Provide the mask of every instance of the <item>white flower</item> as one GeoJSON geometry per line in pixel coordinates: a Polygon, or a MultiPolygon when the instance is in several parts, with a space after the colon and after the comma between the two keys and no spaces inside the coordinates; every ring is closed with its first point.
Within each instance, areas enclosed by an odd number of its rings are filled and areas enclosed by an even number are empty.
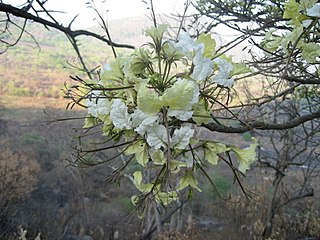
{"type": "Polygon", "coordinates": [[[229,76],[233,68],[231,63],[223,59],[218,58],[213,61],[218,65],[219,71],[213,78],[212,80],[218,84],[227,87],[231,87],[233,84],[234,83],[234,79],[233,78],[229,78],[229,76]]]}
{"type": "Polygon", "coordinates": [[[197,49],[199,44],[198,44],[191,38],[187,32],[182,32],[179,36],[179,42],[175,44],[175,48],[183,52],[183,53],[187,53],[189,52],[197,49]]]}
{"type": "Polygon", "coordinates": [[[149,115],[145,113],[139,109],[136,109],[132,115],[131,113],[132,119],[132,126],[136,129],[134,130],[140,134],[140,135],[144,135],[147,131],[155,125],[157,120],[158,120],[158,116],[157,115],[155,116],[149,115]]]}
{"type": "Polygon", "coordinates": [[[167,132],[166,128],[162,125],[156,125],[147,130],[147,136],[146,140],[149,145],[150,146],[157,150],[158,149],[161,147],[165,147],[168,139],[167,138],[167,132]]]}
{"type": "Polygon", "coordinates": [[[101,97],[102,91],[98,90],[91,91],[90,98],[86,99],[86,103],[88,112],[90,114],[94,117],[98,117],[98,115],[104,115],[109,114],[111,106],[111,104],[109,100],[105,98],[101,97]]]}
{"type": "Polygon", "coordinates": [[[320,3],[316,3],[313,7],[306,10],[306,12],[308,16],[320,18],[320,3]]]}
{"type": "Polygon", "coordinates": [[[191,117],[192,119],[193,111],[178,110],[174,110],[170,109],[168,111],[168,116],[172,117],[176,117],[178,119],[182,121],[186,121],[190,119],[191,117]]]}
{"type": "Polygon", "coordinates": [[[198,57],[202,57],[204,50],[204,44],[200,43],[202,44],[197,43],[192,37],[191,39],[190,35],[186,32],[184,32],[179,35],[179,40],[177,43],[173,43],[172,45],[173,47],[187,55],[188,59],[193,61],[198,57]]]}
{"type": "Polygon", "coordinates": [[[174,131],[171,142],[172,143],[172,147],[179,149],[185,149],[188,145],[190,142],[190,138],[193,137],[194,133],[194,129],[190,129],[192,128],[189,126],[184,126],[179,129],[174,131]]]}
{"type": "Polygon", "coordinates": [[[215,82],[220,85],[226,87],[232,87],[234,83],[234,79],[232,78],[218,78],[220,79],[215,79],[215,82]]]}
{"type": "Polygon", "coordinates": [[[194,66],[193,72],[191,76],[194,80],[201,81],[205,80],[206,78],[212,74],[213,68],[213,62],[208,58],[200,58],[202,59],[198,59],[194,62],[195,68],[194,66]]]}
{"type": "Polygon", "coordinates": [[[186,54],[189,60],[193,60],[192,61],[195,66],[193,72],[191,76],[194,80],[201,81],[205,80],[212,72],[213,70],[213,64],[210,58],[203,58],[204,48],[205,47],[203,43],[198,43],[193,39],[190,37],[188,33],[184,32],[180,34],[178,43],[174,43],[173,46],[174,47],[178,50],[186,54]]]}
{"type": "Polygon", "coordinates": [[[306,28],[308,28],[312,22],[312,20],[308,19],[307,20],[303,20],[302,23],[302,25],[306,28]]]}
{"type": "Polygon", "coordinates": [[[127,107],[124,102],[120,99],[115,99],[111,107],[110,115],[110,119],[112,120],[114,126],[120,129],[132,129],[132,120],[131,116],[128,112],[127,107]]]}

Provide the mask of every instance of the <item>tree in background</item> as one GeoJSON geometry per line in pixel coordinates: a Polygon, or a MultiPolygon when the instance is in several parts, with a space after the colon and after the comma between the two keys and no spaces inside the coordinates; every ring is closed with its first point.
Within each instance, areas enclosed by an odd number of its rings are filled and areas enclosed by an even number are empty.
{"type": "Polygon", "coordinates": [[[23,208],[23,203],[28,196],[37,186],[40,167],[37,161],[28,158],[20,154],[13,153],[4,139],[1,139],[0,144],[0,180],[0,204],[1,208],[0,219],[0,237],[4,239],[8,239],[13,236],[12,234],[17,231],[17,226],[15,225],[14,218],[23,208]]]}
{"type": "Polygon", "coordinates": [[[273,192],[265,222],[265,227],[262,234],[266,239],[271,235],[275,216],[288,204],[305,197],[313,196],[313,190],[310,185],[313,179],[318,173],[318,160],[319,153],[316,146],[318,141],[319,123],[319,60],[320,47],[319,42],[319,1],[231,1],[199,0],[195,5],[201,16],[205,16],[210,19],[209,29],[221,24],[236,31],[240,36],[234,41],[241,41],[247,38],[256,48],[256,52],[250,50],[251,56],[247,61],[255,70],[256,76],[260,81],[254,80],[248,81],[244,89],[249,101],[245,104],[247,117],[253,118],[257,121],[261,120],[274,126],[272,131],[256,132],[262,136],[260,143],[260,154],[259,163],[274,170],[273,192]],[[251,86],[255,84],[261,84],[262,91],[258,92],[251,86]],[[298,180],[287,180],[301,173],[303,177],[298,180]],[[299,121],[303,118],[308,118],[307,122],[299,121]]]}

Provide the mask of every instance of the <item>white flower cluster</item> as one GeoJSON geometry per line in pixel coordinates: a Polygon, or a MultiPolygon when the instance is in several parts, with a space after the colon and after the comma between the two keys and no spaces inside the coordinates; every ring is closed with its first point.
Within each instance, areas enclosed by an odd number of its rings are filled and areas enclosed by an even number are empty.
{"type": "Polygon", "coordinates": [[[232,87],[234,83],[234,79],[229,77],[233,68],[232,64],[225,60],[221,58],[217,58],[213,60],[209,58],[203,57],[205,47],[203,43],[198,43],[190,37],[188,33],[184,32],[179,36],[179,42],[171,44],[178,50],[179,50],[187,55],[190,61],[192,61],[195,66],[191,75],[191,77],[199,83],[205,80],[213,74],[214,70],[215,63],[220,71],[214,75],[215,76],[208,79],[209,83],[213,83],[214,82],[222,86],[227,87],[232,87]]]}
{"type": "MultiPolygon", "coordinates": [[[[103,133],[116,139],[124,138],[128,143],[121,151],[126,155],[134,154],[137,162],[144,167],[148,166],[158,172],[160,180],[163,176],[174,177],[177,187],[168,186],[166,179],[161,183],[154,179],[145,184],[143,180],[143,174],[138,171],[133,174],[134,183],[142,195],[151,193],[156,201],[167,204],[178,198],[178,192],[189,186],[200,191],[197,180],[193,174],[196,170],[195,165],[205,161],[213,165],[218,164],[219,155],[234,150],[239,160],[239,171],[245,172],[255,159],[256,141],[247,149],[240,149],[220,143],[201,140],[194,136],[194,127],[213,122],[210,112],[211,93],[205,93],[207,86],[214,85],[230,88],[234,85],[233,73],[241,74],[238,65],[235,72],[234,65],[222,57],[214,58],[215,50],[215,42],[210,35],[200,35],[198,39],[193,39],[186,33],[181,34],[178,42],[165,41],[162,45],[165,28],[162,24],[157,28],[152,28],[146,31],[153,40],[151,44],[152,51],[142,47],[133,54],[125,58],[117,58],[111,65],[106,65],[104,74],[94,88],[86,96],[86,104],[89,115],[86,121],[86,128],[100,124],[103,133]],[[176,66],[178,62],[183,63],[188,70],[186,74],[179,77],[171,72],[171,67],[176,66]],[[178,173],[182,169],[179,175],[173,175],[178,173]]],[[[135,203],[139,202],[139,196],[134,196],[132,201],[135,203]]],[[[92,81],[88,86],[92,88],[92,81]]]]}
{"type": "Polygon", "coordinates": [[[93,91],[90,98],[87,101],[88,113],[94,117],[98,117],[101,115],[109,115],[113,125],[120,130],[133,130],[142,136],[145,136],[146,140],[150,147],[157,149],[161,147],[167,147],[168,140],[173,148],[184,149],[188,144],[190,139],[193,135],[194,131],[189,124],[174,131],[172,138],[168,139],[167,132],[165,127],[159,123],[161,116],[159,109],[164,106],[168,106],[168,117],[175,117],[180,120],[185,121],[191,118],[193,113],[192,106],[198,101],[199,93],[199,87],[194,83],[185,79],[178,79],[174,85],[165,91],[163,95],[159,97],[155,92],[145,86],[141,86],[138,95],[138,101],[140,103],[133,113],[129,113],[128,107],[122,99],[115,99],[111,101],[105,98],[101,98],[101,91],[93,91]]]}

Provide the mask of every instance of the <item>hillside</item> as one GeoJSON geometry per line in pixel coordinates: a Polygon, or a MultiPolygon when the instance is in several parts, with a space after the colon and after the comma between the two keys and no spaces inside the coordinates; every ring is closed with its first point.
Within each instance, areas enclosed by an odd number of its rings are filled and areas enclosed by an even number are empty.
{"type": "MultiPolygon", "coordinates": [[[[77,57],[68,40],[63,34],[55,30],[49,30],[38,24],[28,24],[26,30],[35,38],[37,42],[28,34],[24,34],[19,44],[0,55],[0,94],[19,96],[36,96],[59,97],[64,82],[68,81],[70,75],[80,73],[72,69],[71,65],[77,64],[77,57]]],[[[137,46],[141,45],[146,40],[142,35],[142,30],[148,26],[143,16],[137,18],[119,20],[115,22],[110,22],[110,31],[114,42],[131,44],[137,46]],[[128,26],[128,20],[130,23],[130,29],[128,26]]],[[[91,38],[85,37],[79,38],[80,48],[84,58],[88,65],[92,69],[113,59],[113,56],[110,47],[103,43],[91,38]]],[[[13,43],[18,34],[18,29],[11,28],[12,34],[7,36],[7,40],[13,43]]],[[[99,26],[89,30],[97,32],[101,32],[99,26]]],[[[129,50],[118,49],[118,54],[129,50]]]]}
{"type": "MultiPolygon", "coordinates": [[[[23,96],[31,96],[61,97],[61,90],[65,82],[69,81],[69,75],[80,74],[71,66],[78,65],[76,53],[72,48],[66,36],[55,30],[46,28],[39,24],[35,24],[29,23],[26,29],[29,32],[24,34],[19,44],[0,55],[0,95],[23,96]]],[[[153,22],[146,16],[135,17],[116,20],[109,22],[109,29],[113,41],[119,43],[125,43],[138,47],[147,42],[147,38],[143,34],[143,30],[151,26],[153,22]]],[[[91,70],[110,61],[113,57],[110,47],[103,43],[92,38],[84,37],[79,39],[80,49],[86,62],[91,70]]],[[[10,28],[12,34],[7,36],[8,42],[13,42],[18,35],[18,29],[10,28]]],[[[179,24],[172,19],[164,16],[159,16],[162,22],[168,23],[172,26],[179,24]]],[[[237,59],[242,58],[241,48],[236,48],[232,53],[237,59]]],[[[88,30],[104,35],[101,27],[97,26],[88,30]]],[[[219,45],[226,41],[217,35],[215,37],[219,45]]],[[[116,49],[119,54],[130,51],[125,49],[116,49]]]]}

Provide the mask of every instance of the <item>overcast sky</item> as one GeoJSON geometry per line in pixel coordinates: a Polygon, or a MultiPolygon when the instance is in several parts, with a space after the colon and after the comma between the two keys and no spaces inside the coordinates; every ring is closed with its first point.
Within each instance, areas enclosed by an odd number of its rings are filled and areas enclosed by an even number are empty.
{"type": "MultiPolygon", "coordinates": [[[[64,11],[68,14],[60,14],[56,13],[55,17],[57,17],[65,24],[69,23],[73,18],[76,14],[80,13],[75,24],[76,27],[86,27],[94,25],[93,19],[95,15],[91,9],[88,9],[85,3],[90,0],[49,0],[46,4],[48,9],[64,11]]],[[[106,0],[104,5],[104,11],[108,10],[108,15],[107,13],[108,20],[112,20],[122,18],[137,16],[146,14],[150,14],[147,9],[147,4],[140,0],[106,0]]],[[[156,13],[173,13],[177,11],[181,12],[183,9],[183,5],[186,0],[153,0],[156,13]]],[[[3,0],[3,3],[10,4],[18,6],[26,2],[26,0],[3,0]]],[[[101,8],[101,4],[102,0],[94,0],[99,10],[101,8]]],[[[145,2],[149,2],[148,0],[145,2]]]]}

